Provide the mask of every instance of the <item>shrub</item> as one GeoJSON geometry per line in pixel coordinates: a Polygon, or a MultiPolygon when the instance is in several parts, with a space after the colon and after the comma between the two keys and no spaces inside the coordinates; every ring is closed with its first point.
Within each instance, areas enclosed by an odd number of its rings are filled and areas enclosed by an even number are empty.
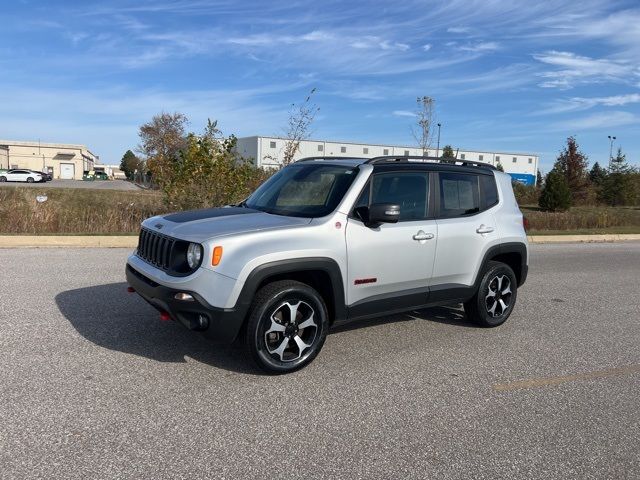
{"type": "Polygon", "coordinates": [[[539,205],[543,210],[554,212],[567,210],[571,205],[571,193],[564,175],[554,170],[552,170],[546,177],[545,184],[540,196],[539,205]]]}

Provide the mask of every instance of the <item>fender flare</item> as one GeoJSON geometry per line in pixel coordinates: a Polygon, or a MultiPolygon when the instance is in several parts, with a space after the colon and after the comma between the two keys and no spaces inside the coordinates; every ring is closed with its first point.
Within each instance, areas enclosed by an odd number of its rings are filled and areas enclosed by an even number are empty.
{"type": "Polygon", "coordinates": [[[260,265],[250,272],[241,290],[235,308],[242,317],[246,316],[259,286],[266,279],[273,276],[294,273],[313,271],[321,271],[327,274],[331,281],[331,290],[333,297],[334,320],[343,320],[346,316],[345,295],[342,274],[338,263],[333,259],[326,257],[303,257],[270,262],[260,265]]]}
{"type": "Polygon", "coordinates": [[[509,242],[492,246],[485,252],[474,282],[474,291],[476,291],[482,278],[482,276],[490,259],[500,254],[515,253],[519,255],[521,259],[521,263],[520,278],[518,284],[519,287],[525,283],[528,272],[527,257],[527,245],[523,242],[509,242]]]}

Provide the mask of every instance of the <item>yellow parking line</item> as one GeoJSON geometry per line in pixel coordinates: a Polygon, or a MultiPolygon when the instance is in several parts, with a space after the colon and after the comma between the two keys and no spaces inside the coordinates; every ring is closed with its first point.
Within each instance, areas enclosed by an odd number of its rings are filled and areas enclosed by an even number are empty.
{"type": "Polygon", "coordinates": [[[542,378],[499,384],[494,385],[493,389],[497,391],[509,391],[513,390],[534,388],[560,384],[573,381],[582,380],[587,380],[636,373],[640,373],[640,365],[632,365],[630,366],[620,367],[572,375],[542,378]]]}

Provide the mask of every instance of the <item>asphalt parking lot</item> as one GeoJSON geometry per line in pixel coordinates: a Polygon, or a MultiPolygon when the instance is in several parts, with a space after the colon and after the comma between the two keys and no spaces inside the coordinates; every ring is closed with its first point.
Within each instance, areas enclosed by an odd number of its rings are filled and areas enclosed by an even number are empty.
{"type": "Polygon", "coordinates": [[[54,179],[50,181],[42,183],[10,182],[6,182],[0,183],[0,186],[5,187],[20,187],[39,188],[43,187],[52,188],[73,188],[86,189],[109,190],[139,190],[141,189],[134,184],[124,180],[97,180],[93,181],[67,180],[54,179]]]}
{"type": "Polygon", "coordinates": [[[157,313],[134,294],[127,294],[123,277],[127,251],[101,249],[0,249],[0,478],[288,478],[581,479],[640,478],[640,243],[532,246],[530,274],[511,319],[501,327],[489,330],[468,325],[459,309],[439,308],[367,322],[332,332],[317,360],[303,371],[275,378],[257,373],[239,347],[214,346],[172,322],[159,322],[157,313]]]}

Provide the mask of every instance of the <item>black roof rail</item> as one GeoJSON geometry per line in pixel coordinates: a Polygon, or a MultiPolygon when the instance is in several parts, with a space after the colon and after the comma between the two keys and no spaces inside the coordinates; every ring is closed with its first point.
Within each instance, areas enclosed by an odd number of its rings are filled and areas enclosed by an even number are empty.
{"type": "Polygon", "coordinates": [[[310,156],[312,157],[307,157],[297,160],[292,163],[296,163],[317,160],[367,160],[363,157],[349,156],[310,156]]]}
{"type": "Polygon", "coordinates": [[[488,163],[469,160],[464,160],[452,158],[447,158],[412,155],[388,155],[386,156],[380,156],[369,159],[364,163],[369,164],[400,162],[420,161],[426,163],[433,163],[450,164],[464,166],[470,166],[484,168],[488,168],[493,170],[497,170],[496,167],[488,163]]]}

